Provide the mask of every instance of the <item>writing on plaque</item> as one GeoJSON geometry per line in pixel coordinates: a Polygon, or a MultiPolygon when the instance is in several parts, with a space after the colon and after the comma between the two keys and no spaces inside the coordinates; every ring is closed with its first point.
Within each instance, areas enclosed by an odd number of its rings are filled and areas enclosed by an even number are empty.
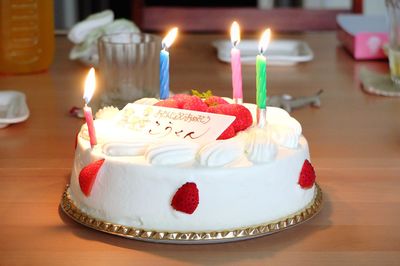
{"type": "Polygon", "coordinates": [[[159,138],[169,138],[174,139],[178,138],[193,141],[199,143],[205,143],[217,139],[222,132],[234,121],[235,117],[233,116],[187,110],[129,103],[119,114],[117,121],[118,125],[140,133],[148,137],[159,138]]]}

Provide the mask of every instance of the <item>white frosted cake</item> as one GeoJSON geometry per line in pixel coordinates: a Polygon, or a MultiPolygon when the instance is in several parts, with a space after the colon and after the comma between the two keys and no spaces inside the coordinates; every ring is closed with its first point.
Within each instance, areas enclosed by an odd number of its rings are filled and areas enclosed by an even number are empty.
{"type": "Polygon", "coordinates": [[[267,107],[266,126],[262,128],[256,126],[256,106],[252,104],[237,105],[225,103],[231,100],[214,97],[215,102],[192,103],[186,99],[182,103],[173,99],[159,102],[155,99],[143,99],[120,110],[110,107],[99,110],[94,121],[98,144],[91,148],[86,125],[82,126],[77,138],[77,144],[69,191],[72,202],[83,212],[96,219],[139,229],[167,232],[200,232],[230,230],[276,221],[294,214],[308,206],[313,199],[315,191],[315,173],[309,161],[308,141],[302,136],[301,124],[281,108],[267,107]],[[223,114],[226,108],[234,111],[223,114]]]}

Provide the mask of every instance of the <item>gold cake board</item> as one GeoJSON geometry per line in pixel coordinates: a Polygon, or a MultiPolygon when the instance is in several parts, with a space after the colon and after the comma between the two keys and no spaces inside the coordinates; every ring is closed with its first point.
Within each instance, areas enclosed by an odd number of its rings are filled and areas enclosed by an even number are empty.
{"type": "Polygon", "coordinates": [[[60,203],[62,210],[72,219],[81,224],[99,231],[131,239],[152,242],[178,244],[203,244],[229,242],[249,239],[259,237],[276,233],[295,226],[308,220],[315,216],[320,210],[322,206],[322,189],[315,183],[316,188],[312,201],[303,209],[293,214],[279,220],[249,227],[222,231],[194,232],[163,232],[151,230],[151,231],[112,223],[100,220],[92,217],[88,215],[75,206],[69,195],[68,184],[66,187],[60,203]]]}

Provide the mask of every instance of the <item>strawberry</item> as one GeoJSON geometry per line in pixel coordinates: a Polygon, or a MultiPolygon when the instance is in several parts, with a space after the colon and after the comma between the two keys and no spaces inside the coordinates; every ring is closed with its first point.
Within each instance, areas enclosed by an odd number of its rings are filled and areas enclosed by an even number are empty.
{"type": "Polygon", "coordinates": [[[154,106],[158,106],[172,108],[178,108],[178,104],[175,100],[171,99],[165,99],[167,100],[162,100],[154,104],[154,106]]]}
{"type": "Polygon", "coordinates": [[[223,111],[221,107],[223,105],[211,105],[213,106],[209,106],[206,111],[206,112],[219,114],[223,114],[223,111]]]}
{"type": "Polygon", "coordinates": [[[204,101],[208,106],[213,106],[223,104],[228,104],[228,102],[222,98],[217,96],[211,96],[204,101]]]}
{"type": "Polygon", "coordinates": [[[79,182],[81,190],[85,196],[90,196],[90,194],[98,172],[102,165],[104,161],[104,159],[103,159],[93,162],[86,166],[82,169],[79,175],[79,182]]]}
{"type": "Polygon", "coordinates": [[[232,124],[216,139],[221,140],[223,140],[232,138],[232,137],[236,136],[236,133],[234,128],[232,124]]]}
{"type": "Polygon", "coordinates": [[[182,107],[182,109],[191,110],[197,111],[206,112],[206,111],[208,107],[198,96],[190,96],[190,98],[187,98],[185,102],[182,107]]]}
{"type": "Polygon", "coordinates": [[[175,95],[170,98],[174,100],[178,103],[177,104],[179,109],[182,109],[184,104],[186,103],[186,101],[192,97],[191,95],[183,94],[175,94],[175,95]]]}
{"type": "Polygon", "coordinates": [[[236,132],[238,132],[246,129],[252,125],[253,121],[251,113],[247,108],[242,105],[238,104],[224,104],[226,105],[221,105],[222,113],[228,115],[235,116],[236,118],[232,124],[236,132]]]}
{"type": "Polygon", "coordinates": [[[234,116],[237,118],[233,121],[232,125],[234,128],[235,132],[238,132],[246,129],[252,125],[253,121],[251,113],[247,108],[242,105],[238,104],[219,104],[221,105],[214,106],[210,106],[207,110],[207,112],[234,116]]]}
{"type": "Polygon", "coordinates": [[[306,159],[303,164],[300,174],[298,184],[303,188],[311,188],[315,182],[316,177],[314,169],[310,162],[306,159]]]}
{"type": "Polygon", "coordinates": [[[188,214],[192,214],[196,209],[199,203],[199,192],[197,187],[195,183],[191,182],[187,182],[179,188],[173,197],[171,204],[171,205],[175,210],[183,212],[188,214]]]}
{"type": "MultiPolygon", "coordinates": [[[[221,135],[216,139],[221,140],[228,139],[234,137],[236,134],[236,132],[233,126],[233,122],[229,127],[225,129],[225,131],[221,133],[221,135]]],[[[212,105],[214,106],[209,106],[206,111],[210,113],[223,114],[223,111],[221,107],[223,105],[212,105]]]]}

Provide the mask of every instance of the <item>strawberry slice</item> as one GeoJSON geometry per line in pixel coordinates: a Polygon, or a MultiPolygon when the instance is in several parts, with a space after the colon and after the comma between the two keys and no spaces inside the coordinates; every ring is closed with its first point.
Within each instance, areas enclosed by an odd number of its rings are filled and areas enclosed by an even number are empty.
{"type": "Polygon", "coordinates": [[[79,182],[81,190],[85,196],[90,196],[91,191],[99,170],[104,162],[104,159],[102,159],[97,161],[93,162],[86,166],[82,169],[79,175],[79,182]]]}
{"type": "Polygon", "coordinates": [[[174,196],[172,200],[171,205],[175,210],[183,212],[188,214],[192,214],[196,209],[199,203],[199,192],[195,183],[191,182],[187,182],[178,189],[174,196]]]}
{"type": "Polygon", "coordinates": [[[298,183],[302,188],[306,189],[310,188],[314,185],[316,177],[316,175],[313,167],[310,162],[306,159],[303,164],[300,174],[298,183]]]}

